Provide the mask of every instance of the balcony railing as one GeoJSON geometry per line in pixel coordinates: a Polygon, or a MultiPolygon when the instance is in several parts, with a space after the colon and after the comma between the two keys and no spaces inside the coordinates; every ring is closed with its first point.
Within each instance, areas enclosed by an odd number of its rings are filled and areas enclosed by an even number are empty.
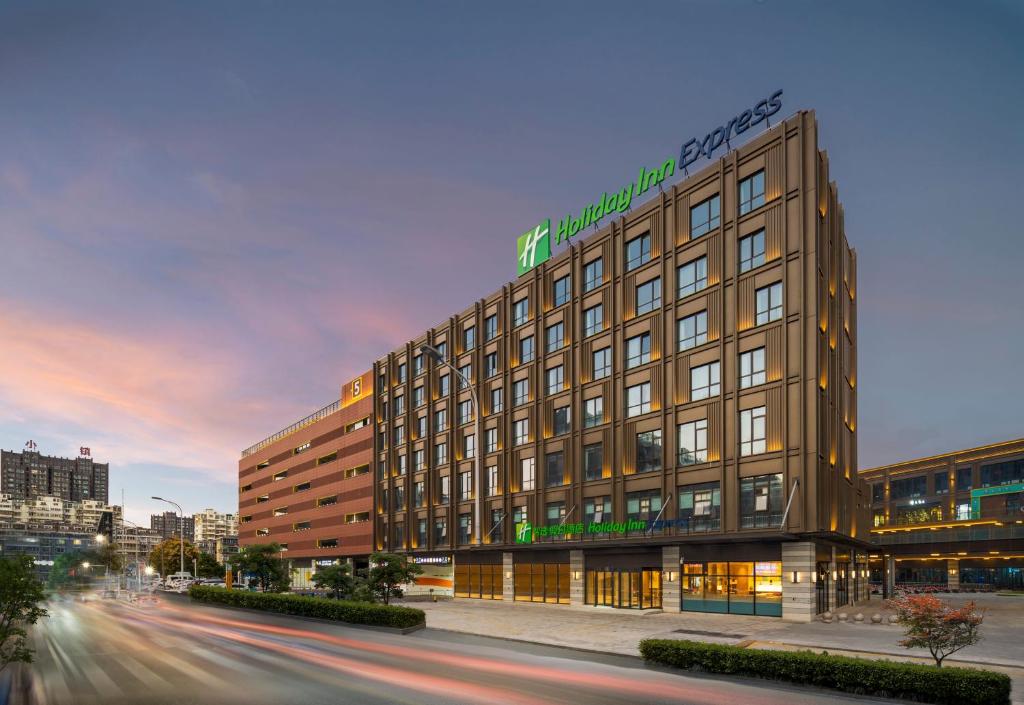
{"type": "Polygon", "coordinates": [[[340,407],[340,400],[333,402],[304,418],[242,451],[241,456],[244,458],[291,434],[336,412],[340,407]]]}

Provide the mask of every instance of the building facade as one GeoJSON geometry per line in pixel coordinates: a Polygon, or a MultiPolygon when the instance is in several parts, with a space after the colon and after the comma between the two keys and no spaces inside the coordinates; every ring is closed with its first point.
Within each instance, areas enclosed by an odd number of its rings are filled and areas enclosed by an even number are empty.
{"type": "Polygon", "coordinates": [[[871,581],[880,587],[940,586],[950,589],[1024,588],[1024,438],[863,470],[860,474],[870,485],[872,538],[877,547],[871,557],[871,581]]]}
{"type": "Polygon", "coordinates": [[[195,522],[193,516],[180,516],[174,511],[166,511],[159,514],[152,514],[150,520],[151,524],[150,528],[158,533],[165,539],[183,537],[185,541],[192,542],[196,541],[195,532],[195,522]]]}
{"type": "Polygon", "coordinates": [[[664,188],[592,234],[375,362],[375,547],[405,553],[423,564],[450,567],[456,597],[774,615],[800,620],[867,595],[867,499],[865,485],[857,479],[856,326],[856,256],[844,237],[843,214],[811,112],[801,112],[674,186],[664,188]],[[449,365],[438,364],[422,346],[435,348],[449,365]]]}
{"type": "Polygon", "coordinates": [[[237,523],[237,515],[229,513],[220,513],[210,507],[201,512],[193,515],[194,540],[198,543],[206,541],[215,543],[219,539],[225,537],[237,537],[238,530],[237,523]]]}
{"type": "MultiPolygon", "coordinates": [[[[0,491],[16,499],[28,499],[41,496],[50,496],[69,501],[95,500],[105,504],[109,501],[109,464],[94,462],[92,458],[84,454],[76,458],[67,458],[47,456],[33,450],[20,452],[0,450],[0,491]]],[[[81,449],[85,454],[89,449],[81,449]]]]}
{"type": "Polygon", "coordinates": [[[370,468],[373,458],[373,388],[371,374],[367,373],[343,385],[340,400],[245,450],[239,462],[239,547],[277,542],[295,571],[293,586],[306,587],[316,567],[346,560],[363,567],[372,548],[373,477],[370,468]]]}

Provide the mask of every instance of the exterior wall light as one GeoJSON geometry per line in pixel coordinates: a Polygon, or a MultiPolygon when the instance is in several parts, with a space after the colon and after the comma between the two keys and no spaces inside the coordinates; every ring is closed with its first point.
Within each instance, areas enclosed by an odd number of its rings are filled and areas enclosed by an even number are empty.
{"type": "Polygon", "coordinates": [[[832,572],[832,580],[835,581],[838,579],[838,571],[834,570],[832,572]]]}
{"type": "Polygon", "coordinates": [[[671,571],[665,570],[662,575],[664,582],[675,582],[677,578],[677,574],[675,571],[671,571]]]}
{"type": "Polygon", "coordinates": [[[510,580],[512,579],[513,575],[512,571],[505,571],[504,575],[505,579],[510,580]]]}
{"type": "Polygon", "coordinates": [[[794,584],[798,584],[800,581],[800,573],[797,571],[793,571],[791,577],[791,582],[794,584]]]}
{"type": "Polygon", "coordinates": [[[581,580],[581,571],[576,570],[578,571],[573,571],[572,575],[573,581],[577,581],[581,580]]]}

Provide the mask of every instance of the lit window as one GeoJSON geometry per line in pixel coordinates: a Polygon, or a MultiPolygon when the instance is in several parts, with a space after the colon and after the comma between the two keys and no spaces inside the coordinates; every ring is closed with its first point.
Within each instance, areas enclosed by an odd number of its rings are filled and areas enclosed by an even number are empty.
{"type": "Polygon", "coordinates": [[[520,471],[520,490],[527,491],[535,489],[535,458],[525,458],[521,460],[520,471]]]}

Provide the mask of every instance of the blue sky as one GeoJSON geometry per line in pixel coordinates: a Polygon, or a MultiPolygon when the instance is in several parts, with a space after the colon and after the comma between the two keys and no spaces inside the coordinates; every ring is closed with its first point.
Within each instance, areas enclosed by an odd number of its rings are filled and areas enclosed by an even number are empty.
{"type": "Polygon", "coordinates": [[[44,451],[68,455],[84,444],[113,465],[112,499],[126,493],[129,517],[137,520],[158,507],[147,498],[158,492],[194,509],[235,507],[238,450],[336,398],[340,383],[366,369],[374,358],[515,276],[514,239],[543,217],[559,218],[728,119],[777,87],[785,89],[783,113],[813,107],[845,209],[847,236],[859,253],[860,454],[862,467],[1023,435],[1020,420],[1024,248],[1014,207],[1021,195],[1024,12],[1017,2],[765,2],[710,3],[391,3],[383,5],[272,2],[167,4],[10,2],[0,8],[0,444],[17,450],[31,437],[44,451]],[[397,264],[402,275],[392,282],[377,276],[384,263],[397,264]]]}

